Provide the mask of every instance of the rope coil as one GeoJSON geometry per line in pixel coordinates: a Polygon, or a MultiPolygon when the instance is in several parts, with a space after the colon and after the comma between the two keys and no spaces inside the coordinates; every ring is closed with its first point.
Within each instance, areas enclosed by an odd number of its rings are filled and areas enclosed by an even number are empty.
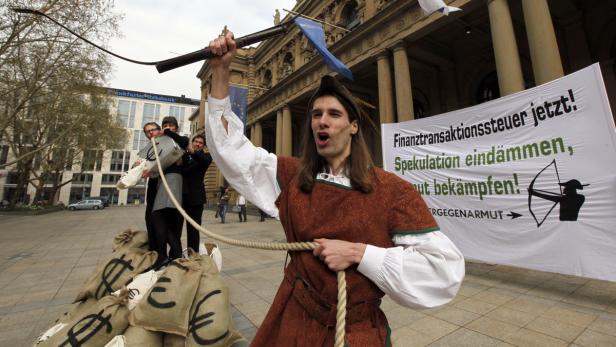
{"type": "MultiPolygon", "coordinates": [[[[169,187],[163,172],[155,139],[153,136],[150,140],[153,147],[160,178],[167,193],[175,207],[185,219],[189,223],[207,236],[218,241],[234,246],[267,250],[276,250],[301,251],[312,250],[316,248],[316,243],[312,242],[293,242],[289,243],[275,242],[270,242],[251,240],[240,240],[234,239],[217,234],[206,229],[192,219],[180,205],[169,187]]],[[[334,347],[344,347],[344,342],[346,309],[347,299],[345,271],[337,271],[338,293],[335,338],[334,347]]]]}

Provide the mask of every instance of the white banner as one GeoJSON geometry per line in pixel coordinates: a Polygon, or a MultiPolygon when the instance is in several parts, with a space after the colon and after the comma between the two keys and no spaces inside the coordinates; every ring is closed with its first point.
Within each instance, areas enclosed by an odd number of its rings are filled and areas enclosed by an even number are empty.
{"type": "Polygon", "coordinates": [[[400,123],[382,125],[382,143],[385,169],[413,183],[420,192],[444,233],[451,238],[467,258],[552,272],[616,281],[616,133],[599,65],[589,67],[544,85],[472,107],[428,118],[400,123]]]}

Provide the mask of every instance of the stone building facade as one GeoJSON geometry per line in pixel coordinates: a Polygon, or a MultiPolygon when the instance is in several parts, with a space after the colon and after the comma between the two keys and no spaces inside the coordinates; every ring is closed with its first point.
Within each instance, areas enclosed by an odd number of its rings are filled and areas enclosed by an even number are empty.
{"type": "MultiPolygon", "coordinates": [[[[616,1],[540,0],[457,0],[445,2],[464,10],[445,16],[437,12],[426,17],[416,0],[343,0],[311,1],[299,0],[293,10],[340,27],[324,26],[330,51],[352,70],[355,81],[343,81],[354,94],[373,107],[366,108],[377,125],[426,117],[474,105],[544,83],[595,63],[600,63],[612,108],[616,106],[616,1]]],[[[301,131],[307,112],[306,105],[309,97],[318,85],[321,76],[331,72],[296,27],[292,27],[286,34],[265,41],[255,48],[241,49],[232,65],[231,82],[250,86],[247,124],[252,142],[276,154],[298,155],[301,131]]],[[[207,99],[212,72],[206,60],[197,76],[201,80],[202,106],[207,99]]],[[[379,129],[367,136],[376,162],[380,164],[381,159],[379,129]]],[[[201,106],[197,128],[202,128],[205,108],[201,106]]],[[[218,175],[217,184],[222,183],[222,176],[218,175]]],[[[288,14],[282,21],[291,20],[288,14]]]]}

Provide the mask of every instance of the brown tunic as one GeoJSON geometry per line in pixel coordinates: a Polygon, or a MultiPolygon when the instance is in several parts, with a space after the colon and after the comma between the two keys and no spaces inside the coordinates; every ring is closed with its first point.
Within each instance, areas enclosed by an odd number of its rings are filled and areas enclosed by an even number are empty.
{"type": "MultiPolygon", "coordinates": [[[[337,239],[368,244],[384,248],[393,247],[392,233],[420,233],[438,230],[437,225],[424,202],[412,185],[392,174],[376,168],[375,173],[376,179],[373,191],[367,194],[344,186],[317,180],[311,193],[304,193],[299,188],[296,176],[299,162],[296,158],[279,156],[277,174],[282,191],[276,202],[288,242],[311,241],[317,238],[337,239]]],[[[337,282],[336,273],[328,269],[326,265],[310,251],[290,252],[291,260],[285,271],[285,275],[269,311],[252,342],[251,346],[333,346],[337,297],[337,282]]],[[[356,264],[346,269],[347,293],[347,318],[345,342],[350,346],[389,346],[389,329],[385,315],[379,308],[380,300],[384,294],[374,283],[358,271],[356,264]]]]}

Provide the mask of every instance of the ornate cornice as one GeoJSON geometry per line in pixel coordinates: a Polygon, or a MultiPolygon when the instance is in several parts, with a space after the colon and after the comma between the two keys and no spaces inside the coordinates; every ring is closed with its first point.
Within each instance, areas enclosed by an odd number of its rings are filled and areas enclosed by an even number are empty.
{"type": "MultiPolygon", "coordinates": [[[[363,63],[368,60],[374,60],[379,52],[392,49],[405,40],[412,40],[425,35],[427,30],[435,29],[439,26],[426,27],[436,22],[450,20],[440,14],[425,16],[416,1],[393,1],[386,6],[376,15],[370,18],[354,30],[343,37],[330,47],[330,51],[351,68],[363,63]]],[[[307,95],[310,91],[316,87],[321,76],[329,72],[320,57],[316,57],[289,75],[279,81],[272,88],[255,98],[248,108],[248,112],[251,116],[250,121],[266,117],[273,113],[285,103],[292,102],[307,95]]],[[[451,6],[461,7],[467,4],[471,0],[457,0],[450,3],[451,6]]],[[[282,50],[275,49],[274,40],[266,46],[273,56],[282,50]]],[[[289,40],[293,38],[295,34],[287,34],[289,40]]],[[[317,4],[311,4],[311,9],[315,8],[317,4]]],[[[324,8],[330,2],[320,5],[324,8]]],[[[282,42],[288,42],[280,38],[282,42]]],[[[258,46],[257,51],[262,49],[258,46]]]]}

